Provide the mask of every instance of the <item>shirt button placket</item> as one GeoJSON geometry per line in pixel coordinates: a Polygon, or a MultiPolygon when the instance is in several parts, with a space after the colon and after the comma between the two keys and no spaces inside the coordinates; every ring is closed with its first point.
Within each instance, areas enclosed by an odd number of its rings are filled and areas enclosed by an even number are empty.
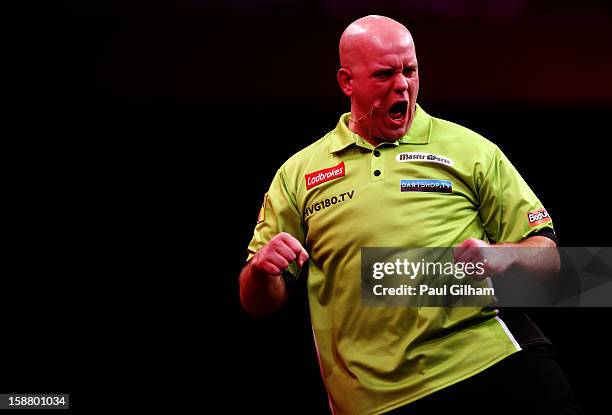
{"type": "Polygon", "coordinates": [[[371,159],[371,181],[382,181],[384,177],[384,172],[383,157],[381,151],[376,149],[372,152],[371,159]]]}

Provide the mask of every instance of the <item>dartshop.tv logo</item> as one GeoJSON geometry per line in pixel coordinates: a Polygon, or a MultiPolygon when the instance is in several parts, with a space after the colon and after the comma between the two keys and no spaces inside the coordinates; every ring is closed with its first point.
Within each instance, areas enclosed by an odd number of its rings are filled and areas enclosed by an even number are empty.
{"type": "Polygon", "coordinates": [[[528,222],[530,227],[533,227],[543,223],[550,222],[551,220],[550,216],[544,208],[542,208],[537,210],[533,211],[527,213],[528,222]]]}

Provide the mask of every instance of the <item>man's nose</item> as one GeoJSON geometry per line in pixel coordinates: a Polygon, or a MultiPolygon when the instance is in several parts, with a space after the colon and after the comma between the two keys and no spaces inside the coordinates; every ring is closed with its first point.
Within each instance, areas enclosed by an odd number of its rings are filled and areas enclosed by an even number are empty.
{"type": "Polygon", "coordinates": [[[408,81],[403,73],[399,72],[401,73],[399,73],[395,75],[394,84],[394,89],[399,92],[402,92],[408,89],[408,81]]]}

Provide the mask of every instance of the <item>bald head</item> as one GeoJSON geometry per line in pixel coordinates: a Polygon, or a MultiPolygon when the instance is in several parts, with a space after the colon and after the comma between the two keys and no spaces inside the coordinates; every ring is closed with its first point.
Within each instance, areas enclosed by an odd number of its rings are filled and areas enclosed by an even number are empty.
{"type": "Polygon", "coordinates": [[[377,48],[392,41],[398,41],[402,43],[406,46],[414,47],[412,36],[406,27],[400,23],[388,17],[376,15],[370,15],[361,18],[353,22],[346,28],[341,37],[339,47],[340,63],[343,68],[352,68],[364,60],[364,52],[372,48],[377,48]]]}
{"type": "Polygon", "coordinates": [[[337,74],[338,83],[343,92],[351,101],[351,115],[348,121],[349,128],[374,146],[382,142],[392,142],[404,136],[412,124],[416,111],[416,101],[419,88],[418,65],[412,36],[406,27],[394,20],[383,16],[370,15],[359,19],[350,24],[342,34],[339,47],[341,66],[337,74]]]}

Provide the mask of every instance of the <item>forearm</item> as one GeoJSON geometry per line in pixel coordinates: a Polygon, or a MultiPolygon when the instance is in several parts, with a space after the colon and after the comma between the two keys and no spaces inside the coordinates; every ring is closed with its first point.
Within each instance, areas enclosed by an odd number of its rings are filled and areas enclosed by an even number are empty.
{"type": "Polygon", "coordinates": [[[517,243],[501,243],[492,246],[516,248],[508,251],[512,258],[512,265],[526,271],[535,276],[546,277],[558,272],[560,268],[560,259],[557,251],[555,242],[548,238],[543,236],[535,236],[525,239],[517,243]]]}
{"type": "Polygon", "coordinates": [[[287,301],[288,295],[283,279],[278,276],[268,275],[262,272],[255,272],[253,268],[252,263],[248,263],[243,269],[239,277],[240,295],[241,305],[251,316],[258,317],[266,315],[276,310],[287,301]]]}

